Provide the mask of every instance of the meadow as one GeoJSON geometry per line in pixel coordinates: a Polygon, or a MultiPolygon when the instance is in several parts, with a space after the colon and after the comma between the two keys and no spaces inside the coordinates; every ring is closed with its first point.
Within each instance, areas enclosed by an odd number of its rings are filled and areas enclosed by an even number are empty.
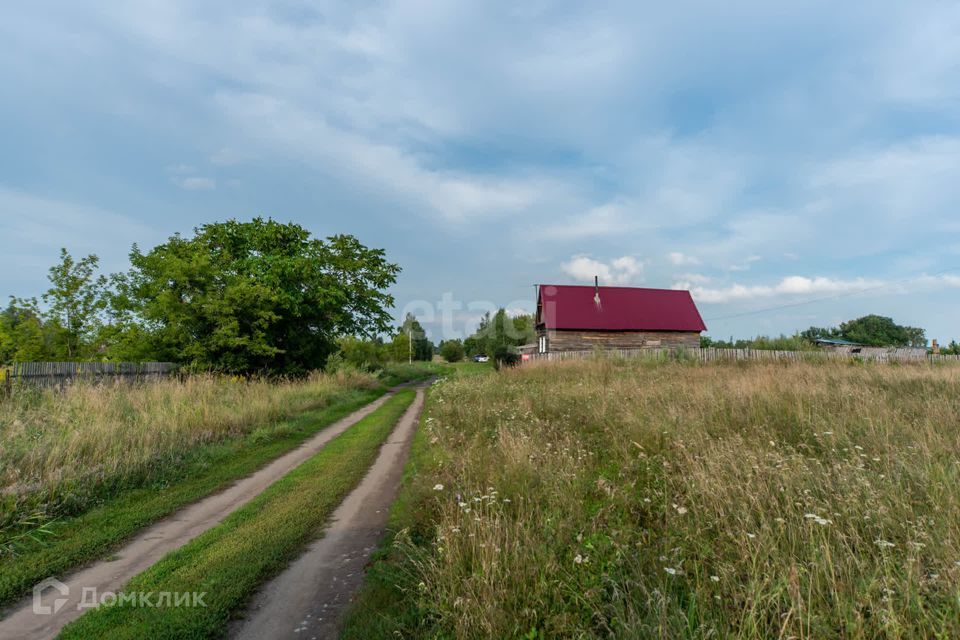
{"type": "Polygon", "coordinates": [[[343,637],[574,638],[960,638],[960,367],[847,363],[752,363],[701,365],[599,359],[595,361],[536,364],[495,374],[444,379],[433,388],[391,522],[393,531],[344,626],[343,637]]]}
{"type": "Polygon", "coordinates": [[[273,381],[203,375],[144,384],[70,385],[62,391],[54,389],[19,391],[0,401],[0,527],[11,525],[13,519],[38,511],[51,516],[78,513],[99,496],[119,487],[143,484],[180,464],[187,453],[199,446],[242,435],[258,428],[265,428],[310,409],[325,406],[353,392],[372,389],[380,384],[374,376],[360,373],[343,373],[334,375],[315,374],[305,380],[273,381]]]}

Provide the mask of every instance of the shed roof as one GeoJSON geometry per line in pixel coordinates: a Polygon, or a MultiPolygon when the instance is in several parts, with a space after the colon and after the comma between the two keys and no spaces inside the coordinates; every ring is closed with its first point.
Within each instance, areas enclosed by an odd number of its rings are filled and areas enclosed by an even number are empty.
{"type": "Polygon", "coordinates": [[[841,339],[827,338],[816,338],[814,341],[815,343],[820,344],[840,346],[863,346],[862,344],[846,340],[841,339]]]}
{"type": "Polygon", "coordinates": [[[627,287],[606,287],[555,285],[538,285],[537,323],[549,329],[625,331],[704,331],[706,328],[689,291],[627,287]],[[601,303],[599,307],[595,304],[594,297],[598,290],[601,303]]]}

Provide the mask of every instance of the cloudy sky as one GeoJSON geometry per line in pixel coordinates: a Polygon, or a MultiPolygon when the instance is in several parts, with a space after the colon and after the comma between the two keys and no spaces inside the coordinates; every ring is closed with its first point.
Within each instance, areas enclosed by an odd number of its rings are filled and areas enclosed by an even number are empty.
{"type": "Polygon", "coordinates": [[[301,223],[317,234],[352,233],[369,245],[382,247],[405,268],[394,290],[399,309],[417,309],[435,336],[462,334],[487,304],[529,309],[536,282],[573,283],[599,277],[606,284],[691,288],[714,337],[742,337],[835,323],[874,311],[923,328],[942,342],[960,335],[960,5],[950,2],[688,2],[662,3],[496,2],[100,1],[39,1],[5,8],[0,22],[3,62],[0,66],[0,294],[39,294],[59,247],[100,256],[106,270],[123,270],[131,243],[147,247],[205,222],[262,215],[301,223]],[[437,303],[453,315],[441,323],[437,303]]]}

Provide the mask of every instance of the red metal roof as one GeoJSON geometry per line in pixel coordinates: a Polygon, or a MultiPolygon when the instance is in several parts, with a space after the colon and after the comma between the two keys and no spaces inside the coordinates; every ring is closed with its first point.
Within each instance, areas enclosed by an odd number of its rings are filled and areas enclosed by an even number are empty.
{"type": "Polygon", "coordinates": [[[622,331],[705,331],[706,327],[689,292],[685,290],[676,290],[624,287],[599,287],[601,306],[596,306],[594,299],[596,289],[592,286],[540,285],[538,291],[537,324],[544,324],[549,329],[568,329],[622,331]]]}

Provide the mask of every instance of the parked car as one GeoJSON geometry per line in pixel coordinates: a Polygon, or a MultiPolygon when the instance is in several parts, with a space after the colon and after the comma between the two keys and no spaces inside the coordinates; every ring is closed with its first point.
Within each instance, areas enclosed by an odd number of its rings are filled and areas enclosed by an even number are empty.
{"type": "Polygon", "coordinates": [[[476,362],[481,363],[485,363],[489,361],[489,357],[485,355],[481,354],[479,354],[474,356],[473,360],[476,362]]]}

